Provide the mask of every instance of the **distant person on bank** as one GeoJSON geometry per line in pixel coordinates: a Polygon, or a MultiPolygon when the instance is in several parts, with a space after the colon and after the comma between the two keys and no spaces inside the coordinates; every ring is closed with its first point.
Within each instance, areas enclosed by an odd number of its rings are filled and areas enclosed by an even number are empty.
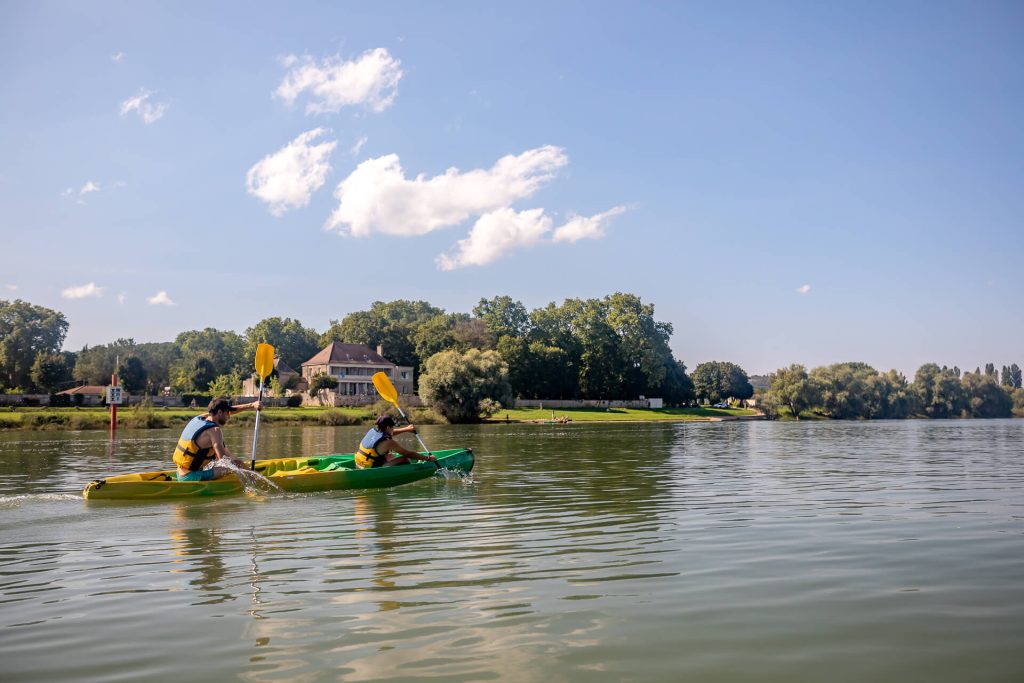
{"type": "Polygon", "coordinates": [[[185,427],[180,437],[173,456],[179,481],[207,481],[220,478],[231,472],[230,468],[218,466],[204,469],[208,463],[215,459],[230,459],[237,467],[245,467],[244,463],[233,456],[224,443],[221,427],[226,424],[230,415],[245,410],[257,410],[261,408],[260,401],[232,406],[228,398],[216,398],[209,404],[207,412],[192,419],[185,427]]]}
{"type": "Polygon", "coordinates": [[[406,464],[413,460],[437,462],[437,458],[432,455],[423,455],[404,447],[394,439],[394,435],[401,433],[415,432],[415,426],[411,424],[405,427],[396,428],[394,419],[387,414],[378,418],[374,427],[369,430],[361,441],[355,455],[355,462],[358,468],[362,469],[406,464]],[[400,455],[391,455],[396,452],[400,455]]]}

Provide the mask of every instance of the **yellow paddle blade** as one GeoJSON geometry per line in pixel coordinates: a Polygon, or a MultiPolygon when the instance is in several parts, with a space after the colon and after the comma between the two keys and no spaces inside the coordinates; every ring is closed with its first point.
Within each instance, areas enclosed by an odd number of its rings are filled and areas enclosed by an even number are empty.
{"type": "Polygon", "coordinates": [[[258,345],[255,358],[255,368],[262,381],[273,371],[274,352],[274,348],[271,344],[262,343],[258,345]]]}
{"type": "Polygon", "coordinates": [[[372,377],[373,384],[380,395],[387,401],[397,406],[397,392],[388,377],[384,372],[377,372],[372,377]]]}

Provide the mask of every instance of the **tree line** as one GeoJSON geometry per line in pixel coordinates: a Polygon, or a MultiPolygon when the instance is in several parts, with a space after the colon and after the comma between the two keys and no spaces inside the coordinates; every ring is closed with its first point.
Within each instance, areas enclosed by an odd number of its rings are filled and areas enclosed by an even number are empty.
{"type": "MultiPolygon", "coordinates": [[[[413,367],[422,392],[440,401],[446,385],[454,395],[471,393],[485,403],[474,400],[451,410],[458,416],[520,398],[549,399],[611,399],[661,397],[669,405],[751,398],[755,392],[746,372],[734,363],[719,361],[701,363],[690,372],[668,347],[674,326],[656,319],[653,306],[630,293],[614,293],[601,298],[565,300],[532,310],[507,295],[480,300],[470,313],[449,313],[424,301],[373,302],[369,309],[348,314],[320,333],[292,318],[270,317],[239,333],[211,328],[181,332],[170,342],[139,343],[127,338],[70,352],[61,349],[69,327],[63,313],[22,301],[0,301],[0,392],[54,392],[78,384],[107,384],[115,369],[123,386],[132,393],[156,393],[168,386],[174,393],[239,394],[243,378],[251,376],[256,347],[261,342],[274,344],[278,357],[295,369],[332,341],[384,346],[385,356],[395,364],[413,367]]],[[[834,418],[1001,416],[1024,407],[1020,368],[1014,363],[997,372],[993,363],[972,373],[926,363],[910,383],[897,371],[879,372],[864,363],[842,363],[810,370],[796,364],[774,372],[760,403],[769,414],[814,412],[834,418]]],[[[271,387],[280,394],[280,380],[272,375],[271,387]]]]}
{"type": "Polygon", "coordinates": [[[849,362],[815,368],[808,372],[804,366],[795,364],[777,371],[770,376],[770,386],[760,405],[772,417],[784,412],[796,417],[812,413],[838,419],[897,419],[913,417],[941,418],[968,417],[988,418],[1009,417],[1015,412],[1024,413],[1024,393],[1021,369],[1017,364],[1002,367],[1000,372],[991,363],[970,373],[928,362],[917,370],[912,381],[897,371],[880,372],[865,363],[849,362]]]}

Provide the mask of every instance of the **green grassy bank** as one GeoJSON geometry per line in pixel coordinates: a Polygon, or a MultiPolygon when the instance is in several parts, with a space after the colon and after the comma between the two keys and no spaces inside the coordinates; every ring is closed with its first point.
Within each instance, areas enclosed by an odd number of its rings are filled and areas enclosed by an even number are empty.
{"type": "MultiPolygon", "coordinates": [[[[0,408],[0,429],[63,430],[88,430],[109,429],[109,410],[102,408],[18,408],[0,408]]],[[[629,409],[580,408],[554,410],[556,420],[564,422],[655,421],[703,420],[756,415],[753,410],[698,408],[645,410],[629,409]]],[[[373,405],[354,408],[301,407],[297,408],[268,408],[262,411],[261,424],[360,425],[373,423],[379,409],[373,405]]],[[[135,429],[180,427],[201,411],[195,409],[148,407],[118,409],[118,428],[135,429]]],[[[552,411],[547,409],[508,409],[499,412],[485,422],[543,423],[552,421],[552,411]]],[[[414,409],[406,412],[413,422],[419,424],[436,424],[445,420],[428,409],[414,409]]],[[[227,426],[251,426],[255,418],[255,412],[243,412],[232,417],[227,426]]]]}

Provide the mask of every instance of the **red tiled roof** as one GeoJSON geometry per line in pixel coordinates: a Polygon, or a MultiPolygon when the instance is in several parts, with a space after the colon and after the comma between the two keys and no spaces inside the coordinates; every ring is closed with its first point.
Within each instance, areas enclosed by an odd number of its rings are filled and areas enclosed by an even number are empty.
{"type": "Polygon", "coordinates": [[[85,385],[58,392],[58,394],[66,394],[71,395],[75,394],[92,395],[105,395],[106,391],[106,386],[85,385]]]}
{"type": "Polygon", "coordinates": [[[325,365],[329,363],[379,365],[394,366],[395,364],[389,361],[365,344],[346,344],[339,342],[333,342],[310,359],[302,364],[303,367],[311,365],[325,365]]]}

